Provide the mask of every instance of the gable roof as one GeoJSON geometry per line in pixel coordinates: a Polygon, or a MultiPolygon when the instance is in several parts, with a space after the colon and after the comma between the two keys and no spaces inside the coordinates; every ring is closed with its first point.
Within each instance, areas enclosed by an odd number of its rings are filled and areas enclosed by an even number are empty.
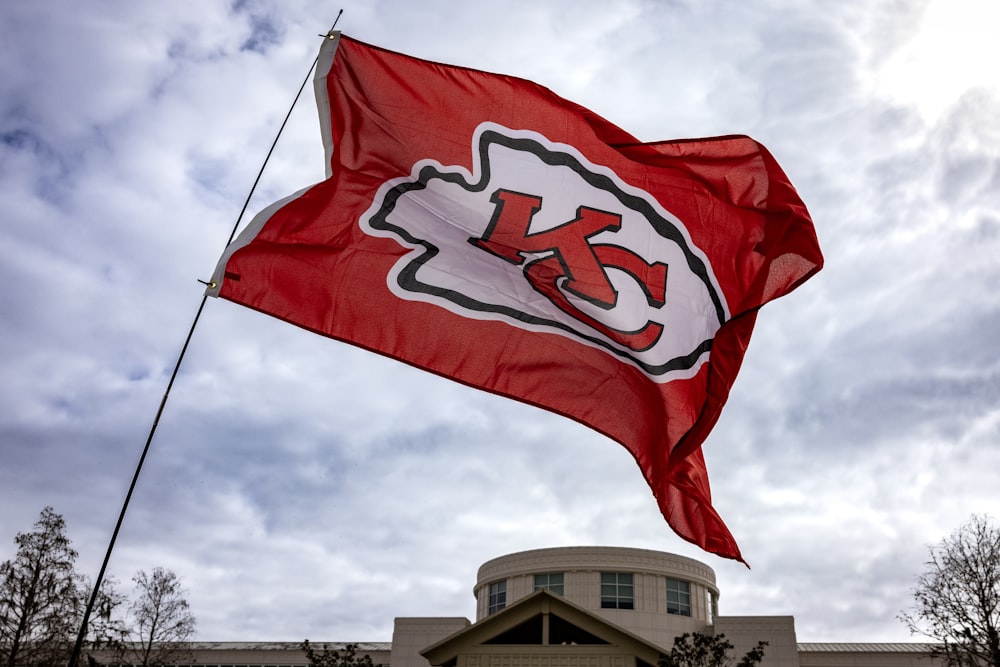
{"type": "Polygon", "coordinates": [[[541,589],[517,601],[512,605],[469,626],[431,645],[419,653],[433,665],[454,665],[459,654],[496,652],[496,645],[522,645],[545,646],[545,650],[578,654],[585,651],[589,653],[628,654],[649,665],[655,665],[663,649],[546,589],[541,589]]]}

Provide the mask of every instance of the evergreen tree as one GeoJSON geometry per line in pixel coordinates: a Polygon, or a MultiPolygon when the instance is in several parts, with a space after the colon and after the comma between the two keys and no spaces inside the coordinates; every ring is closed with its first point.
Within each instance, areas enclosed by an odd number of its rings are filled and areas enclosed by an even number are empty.
{"type": "MultiPolygon", "coordinates": [[[[675,638],[670,654],[662,654],[657,667],[731,667],[735,661],[729,653],[735,646],[726,639],[724,634],[710,635],[695,633],[685,633],[675,638]]],[[[738,667],[755,667],[763,660],[766,641],[760,641],[736,663],[738,667]]]]}
{"type": "Polygon", "coordinates": [[[345,644],[344,649],[330,649],[325,644],[317,651],[306,638],[302,644],[302,648],[306,655],[310,667],[373,667],[373,662],[368,654],[361,656],[357,655],[358,644],[345,644]]]}

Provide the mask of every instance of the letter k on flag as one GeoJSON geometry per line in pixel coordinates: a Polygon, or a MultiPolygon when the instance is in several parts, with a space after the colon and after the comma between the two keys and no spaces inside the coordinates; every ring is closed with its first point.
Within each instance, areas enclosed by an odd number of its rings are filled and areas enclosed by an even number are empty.
{"type": "Polygon", "coordinates": [[[643,143],[597,115],[529,81],[415,59],[335,34],[322,45],[315,85],[327,158],[328,178],[262,211],[221,257],[208,293],[472,386],[535,405],[579,421],[622,444],[633,454],[668,523],[681,537],[721,556],[743,560],[735,541],[714,508],[701,447],[720,414],[743,359],[759,306],[788,292],[821,268],[823,260],[809,214],[782,170],[765,148],[747,136],[643,143]]]}

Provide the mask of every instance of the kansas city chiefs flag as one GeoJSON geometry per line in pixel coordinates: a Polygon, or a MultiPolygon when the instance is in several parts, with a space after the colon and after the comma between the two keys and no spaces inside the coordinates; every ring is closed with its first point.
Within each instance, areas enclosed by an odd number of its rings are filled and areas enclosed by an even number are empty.
{"type": "Polygon", "coordinates": [[[722,556],[743,560],[734,539],[713,507],[701,446],[719,416],[746,350],[759,306],[793,289],[820,268],[823,260],[808,212],[775,160],[762,145],[745,136],[643,143],[594,113],[530,81],[416,59],[333,33],[322,45],[315,84],[328,162],[327,179],[265,209],[222,255],[208,293],[256,309],[309,330],[377,352],[449,378],[567,416],[609,436],[632,452],[669,525],[683,538],[722,556]]]}

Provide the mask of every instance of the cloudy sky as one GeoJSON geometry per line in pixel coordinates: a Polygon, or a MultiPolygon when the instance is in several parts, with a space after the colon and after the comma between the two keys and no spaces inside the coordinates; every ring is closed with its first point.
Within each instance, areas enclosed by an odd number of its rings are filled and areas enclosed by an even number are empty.
{"type": "MultiPolygon", "coordinates": [[[[717,572],[722,614],[794,614],[799,641],[907,641],[910,636],[898,619],[931,544],[976,512],[1000,517],[1000,51],[1000,5],[982,0],[852,0],[845,2],[685,0],[416,2],[158,2],[0,2],[0,560],[14,556],[14,534],[28,530],[46,504],[65,516],[84,574],[96,575],[129,481],[201,295],[279,124],[340,5],[345,11],[338,28],[358,39],[421,57],[530,78],[596,111],[646,141],[744,133],[769,146],[811,209],[828,265],[801,289],[764,308],[729,404],[705,448],[716,504],[753,569],[700,552],[669,531],[631,457],[622,447],[569,420],[465,387],[306,332],[225,301],[209,300],[163,415],[109,571],[125,583],[135,571],[164,565],[183,579],[203,640],[389,640],[394,616],[474,616],[472,588],[478,566],[488,558],[523,549],[567,545],[623,545],[675,552],[701,559],[717,572]]],[[[307,88],[251,202],[250,212],[324,177],[323,153],[311,90],[307,88]]]]}

